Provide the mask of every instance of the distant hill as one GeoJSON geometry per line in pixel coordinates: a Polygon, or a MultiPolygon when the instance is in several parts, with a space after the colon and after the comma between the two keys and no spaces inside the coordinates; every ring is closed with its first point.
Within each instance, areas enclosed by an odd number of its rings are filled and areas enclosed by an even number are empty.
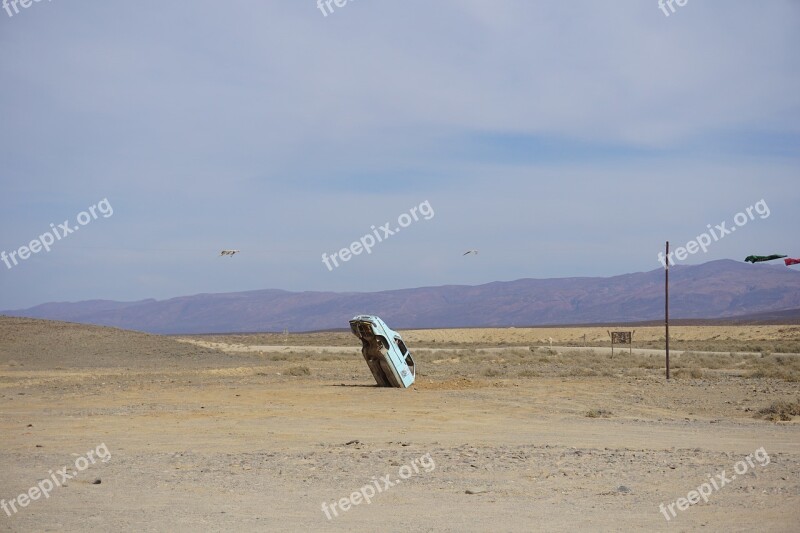
{"type": "MultiPolygon", "coordinates": [[[[295,292],[268,290],[187,296],[160,301],[150,300],[131,302],[92,301],[72,303],[50,303],[23,310],[5,311],[1,314],[112,326],[155,333],[188,333],[281,331],[285,328],[291,332],[346,328],[348,319],[357,314],[379,314],[394,328],[484,327],[639,322],[663,319],[664,303],[663,268],[651,271],[601,278],[524,279],[473,286],[454,285],[373,292],[295,292]]],[[[762,321],[800,307],[800,272],[781,265],[752,265],[729,260],[718,260],[695,266],[675,266],[670,271],[670,311],[673,319],[716,319],[760,314],[762,321]]]]}
{"type": "MultiPolygon", "coordinates": [[[[35,319],[0,316],[0,367],[24,367],[25,371],[49,369],[88,369],[109,368],[126,369],[146,367],[161,370],[180,367],[185,368],[187,364],[216,368],[251,363],[252,359],[180,342],[172,338],[113,328],[35,319]]],[[[80,387],[78,381],[72,386],[80,387]]]]}

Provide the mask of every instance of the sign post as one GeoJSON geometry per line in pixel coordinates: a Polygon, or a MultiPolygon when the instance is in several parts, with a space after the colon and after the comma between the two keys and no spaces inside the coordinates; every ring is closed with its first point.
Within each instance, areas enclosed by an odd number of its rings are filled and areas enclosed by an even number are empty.
{"type": "Polygon", "coordinates": [[[629,354],[632,354],[632,337],[635,332],[625,331],[617,331],[613,332],[607,331],[611,337],[612,357],[613,359],[614,352],[614,348],[615,344],[629,345],[629,354]]]}

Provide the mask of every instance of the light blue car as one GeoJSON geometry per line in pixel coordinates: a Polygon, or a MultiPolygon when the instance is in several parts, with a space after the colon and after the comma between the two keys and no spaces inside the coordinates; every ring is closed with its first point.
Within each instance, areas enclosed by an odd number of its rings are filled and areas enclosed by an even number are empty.
{"type": "Polygon", "coordinates": [[[378,385],[382,387],[391,387],[406,388],[415,382],[415,362],[399,334],[388,327],[379,317],[370,315],[358,315],[349,321],[352,332],[362,341],[362,354],[368,365],[378,385]]]}

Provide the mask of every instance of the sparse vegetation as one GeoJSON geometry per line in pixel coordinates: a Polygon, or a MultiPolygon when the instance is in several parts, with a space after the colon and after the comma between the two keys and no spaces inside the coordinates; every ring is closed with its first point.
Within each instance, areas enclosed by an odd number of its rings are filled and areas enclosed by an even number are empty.
{"type": "Polygon", "coordinates": [[[306,366],[294,366],[286,369],[285,374],[292,376],[307,376],[311,374],[310,369],[306,366]]]}
{"type": "Polygon", "coordinates": [[[776,401],[769,406],[758,411],[756,417],[775,422],[780,421],[788,421],[792,420],[793,416],[800,416],[800,401],[791,402],[785,401],[776,401]]]}
{"type": "MultiPolygon", "coordinates": [[[[550,349],[550,337],[553,339],[552,347],[563,346],[582,347],[586,346],[609,347],[610,341],[607,330],[616,328],[603,327],[523,328],[514,328],[434,330],[410,330],[402,332],[410,346],[421,348],[443,344],[447,346],[481,348],[504,346],[519,346],[533,351],[537,348],[550,349]]],[[[671,328],[671,349],[701,352],[800,353],[800,326],[795,325],[749,326],[728,325],[690,326],[676,325],[671,328]]],[[[662,326],[634,327],[633,348],[664,349],[664,332],[662,326]]]]}
{"type": "Polygon", "coordinates": [[[680,368],[671,373],[671,376],[677,379],[685,379],[690,378],[695,379],[699,379],[703,377],[703,372],[698,368],[680,368]]]}
{"type": "MultiPolygon", "coordinates": [[[[508,377],[577,377],[664,378],[664,354],[628,354],[625,348],[611,357],[590,347],[561,353],[559,346],[609,346],[607,328],[567,328],[516,328],[433,330],[408,330],[402,332],[421,369],[434,380],[447,378],[455,364],[469,375],[489,378],[508,377]]],[[[800,353],[800,326],[675,326],[671,336],[673,376],[677,379],[695,379],[716,380],[732,378],[781,380],[787,382],[800,382],[800,358],[786,353],[800,353]]],[[[291,350],[266,350],[258,354],[268,363],[299,363],[311,360],[322,362],[347,361],[359,364],[361,360],[352,353],[359,341],[348,331],[312,333],[194,336],[195,339],[246,346],[271,345],[292,345],[291,350]],[[313,346],[347,346],[342,352],[313,350],[313,346]]],[[[636,328],[633,347],[662,349],[664,344],[663,328],[655,327],[636,328]]]]}
{"type": "MultiPolygon", "coordinates": [[[[594,521],[600,526],[618,523],[617,506],[636,511],[636,501],[645,501],[643,522],[664,520],[650,497],[666,476],[672,488],[664,501],[671,501],[725,469],[729,478],[736,463],[759,446],[772,457],[768,468],[748,466],[747,477],[719,493],[718,526],[743,527],[755,521],[746,501],[760,495],[770,500],[763,522],[769,525],[794,515],[798,457],[789,445],[800,429],[800,386],[787,381],[800,372],[800,356],[676,351],[671,354],[674,371],[688,378],[664,382],[664,352],[647,355],[583,348],[561,353],[559,347],[521,345],[505,349],[451,344],[443,331],[436,340],[442,351],[408,344],[417,362],[417,383],[409,390],[379,390],[353,336],[351,345],[337,350],[304,346],[228,352],[210,349],[201,357],[203,347],[114,330],[114,342],[75,336],[83,326],[69,326],[67,336],[43,326],[37,331],[10,331],[20,337],[0,343],[0,403],[9,431],[2,433],[9,450],[44,450],[20,455],[0,483],[27,469],[34,474],[77,451],[72,443],[84,439],[87,426],[105,428],[102,438],[125,452],[126,468],[102,473],[102,489],[111,500],[123,493],[134,495],[133,503],[150,501],[154,485],[167,497],[202,472],[206,487],[254,488],[252,500],[263,487],[266,464],[280,465],[268,481],[289,496],[287,506],[312,484],[334,499],[340,486],[358,487],[368,475],[394,471],[430,450],[438,470],[411,480],[422,491],[415,495],[412,486],[396,488],[396,496],[430,500],[431,479],[451,481],[452,494],[485,486],[490,492],[464,497],[465,509],[503,498],[503,509],[523,509],[537,491],[555,494],[560,503],[587,500],[577,511],[608,510],[594,521]],[[191,448],[177,453],[152,453],[186,440],[191,435],[191,448]]],[[[45,519],[78,530],[85,517],[64,523],[64,507],[56,505],[45,519]]],[[[511,513],[494,530],[512,530],[521,513],[511,513]]],[[[175,524],[183,515],[157,522],[167,528],[175,524]]],[[[192,527],[202,506],[185,523],[192,527]]],[[[692,522],[687,510],[676,521],[692,522]]],[[[319,509],[314,522],[327,521],[319,509]]],[[[223,515],[218,524],[232,522],[223,515]]]]}
{"type": "Polygon", "coordinates": [[[759,378],[778,379],[791,382],[800,382],[800,357],[795,356],[777,355],[764,355],[760,356],[751,356],[745,359],[742,366],[748,370],[744,377],[755,378],[759,378]]]}
{"type": "Polygon", "coordinates": [[[500,369],[493,367],[485,369],[482,373],[483,376],[488,377],[499,377],[503,375],[503,373],[500,369]]]}

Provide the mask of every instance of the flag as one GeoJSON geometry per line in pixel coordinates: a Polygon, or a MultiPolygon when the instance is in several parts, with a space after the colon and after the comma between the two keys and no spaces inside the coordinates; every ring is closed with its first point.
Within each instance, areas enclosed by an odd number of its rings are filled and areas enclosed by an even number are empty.
{"type": "Polygon", "coordinates": [[[759,256],[751,255],[746,257],[744,262],[749,262],[753,263],[764,262],[788,257],[785,255],[774,254],[767,256],[759,256]]]}
{"type": "Polygon", "coordinates": [[[784,261],[786,266],[795,265],[800,264],[800,258],[785,258],[784,261]]]}

